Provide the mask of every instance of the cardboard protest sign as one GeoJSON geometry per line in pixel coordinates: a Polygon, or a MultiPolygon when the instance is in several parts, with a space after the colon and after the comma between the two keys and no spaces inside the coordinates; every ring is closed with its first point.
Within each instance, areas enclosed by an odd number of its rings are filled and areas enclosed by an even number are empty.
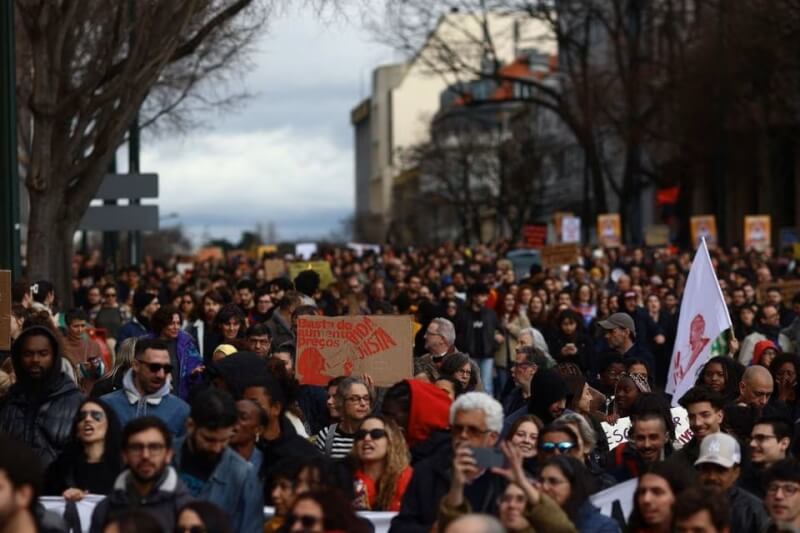
{"type": "Polygon", "coordinates": [[[768,215],[749,215],[744,217],[744,245],[745,249],[754,249],[758,251],[762,251],[771,246],[771,217],[768,215]]]}
{"type": "Polygon", "coordinates": [[[224,261],[224,250],[220,247],[204,247],[199,250],[196,254],[196,262],[201,263],[207,261],[224,261]]]}
{"type": "Polygon", "coordinates": [[[335,281],[330,265],[327,261],[315,261],[309,262],[306,261],[302,262],[292,262],[287,265],[289,279],[293,281],[298,274],[304,270],[312,270],[317,272],[320,276],[320,289],[325,289],[332,283],[335,281]]]}
{"type": "Polygon", "coordinates": [[[573,216],[564,216],[561,221],[561,242],[566,243],[581,243],[581,218],[573,216]]]}
{"type": "Polygon", "coordinates": [[[705,238],[706,242],[709,247],[718,245],[718,236],[715,215],[699,215],[690,217],[690,228],[691,240],[695,248],[699,247],[702,238],[705,238]]]}
{"type": "Polygon", "coordinates": [[[526,247],[530,248],[540,248],[545,245],[547,234],[547,226],[543,225],[524,225],[522,231],[522,232],[526,247]]]}
{"type": "Polygon", "coordinates": [[[554,212],[553,225],[555,242],[562,242],[562,232],[563,222],[565,218],[574,216],[572,212],[554,212]]]}
{"type": "Polygon", "coordinates": [[[764,304],[766,301],[766,294],[769,289],[775,288],[779,290],[782,296],[782,300],[785,302],[791,302],[793,297],[800,291],[800,280],[789,280],[789,281],[765,283],[758,285],[756,293],[756,299],[759,304],[764,304]]]}
{"type": "Polygon", "coordinates": [[[609,214],[601,214],[597,216],[597,238],[600,245],[608,248],[621,246],[622,242],[621,219],[619,213],[613,213],[609,214]]]}
{"type": "Polygon", "coordinates": [[[645,244],[652,247],[667,246],[670,244],[670,229],[668,225],[662,225],[650,225],[645,230],[645,244]]]}
{"type": "Polygon", "coordinates": [[[335,376],[369,374],[378,386],[389,386],[412,375],[412,324],[410,316],[350,316],[340,317],[300,316],[297,325],[297,376],[301,384],[324,385],[335,376]]]}
{"type": "Polygon", "coordinates": [[[266,255],[273,254],[277,253],[278,249],[276,244],[269,244],[267,245],[260,245],[255,248],[255,260],[261,260],[266,255]]]}
{"type": "Polygon", "coordinates": [[[544,268],[557,268],[563,265],[571,265],[577,263],[580,257],[580,251],[577,244],[560,244],[545,246],[541,249],[541,263],[544,268]]]}
{"type": "MultiPolygon", "coordinates": [[[[629,417],[624,417],[617,420],[617,422],[613,425],[603,422],[601,424],[606,435],[608,445],[610,450],[621,444],[627,442],[631,425],[631,421],[629,417]]],[[[676,449],[680,448],[688,442],[693,436],[688,424],[688,415],[685,409],[679,406],[671,408],[672,419],[675,426],[675,434],[676,438],[674,442],[676,449]]]]}
{"type": "Polygon", "coordinates": [[[287,271],[285,263],[283,259],[267,259],[263,261],[263,266],[265,273],[265,277],[268,281],[285,275],[287,271]]]}
{"type": "Polygon", "coordinates": [[[11,289],[11,272],[3,269],[0,273],[0,350],[8,351],[11,347],[11,341],[10,337],[11,331],[10,327],[12,298],[11,289]]]}

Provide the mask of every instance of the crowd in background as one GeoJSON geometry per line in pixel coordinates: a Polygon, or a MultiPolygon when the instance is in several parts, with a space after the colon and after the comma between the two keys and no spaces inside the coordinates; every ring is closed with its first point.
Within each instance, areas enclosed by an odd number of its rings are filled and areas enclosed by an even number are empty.
{"type": "Polygon", "coordinates": [[[240,258],[227,262],[146,261],[144,265],[108,273],[96,256],[74,259],[72,296],[57,295],[48,280],[17,280],[13,285],[12,349],[0,365],[0,468],[19,497],[0,504],[0,520],[13,530],[62,531],[72,515],[54,516],[37,502],[38,495],[57,495],[74,504],[92,493],[106,496],[93,512],[91,531],[166,531],[369,531],[372,525],[354,512],[362,510],[396,511],[391,531],[800,531],[800,465],[793,460],[800,407],[797,376],[800,371],[800,294],[787,289],[800,272],[792,256],[730,248],[710,252],[734,327],[711,342],[711,357],[681,400],[692,432],[678,436],[665,388],[692,252],[666,249],[583,249],[579,263],[544,268],[537,263],[521,273],[506,256],[508,245],[485,246],[355,252],[345,248],[322,248],[314,259],[329,262],[334,280],[325,287],[314,269],[267,279],[265,262],[240,258]],[[405,314],[414,316],[413,375],[387,388],[375,387],[369,375],[336,377],[323,387],[300,384],[295,376],[298,316],[405,314]],[[593,494],[637,478],[631,517],[605,516],[589,500],[593,494]],[[624,442],[611,449],[602,423],[613,426],[626,417],[631,425],[624,442]],[[273,506],[275,514],[265,521],[263,504],[273,506]]]}

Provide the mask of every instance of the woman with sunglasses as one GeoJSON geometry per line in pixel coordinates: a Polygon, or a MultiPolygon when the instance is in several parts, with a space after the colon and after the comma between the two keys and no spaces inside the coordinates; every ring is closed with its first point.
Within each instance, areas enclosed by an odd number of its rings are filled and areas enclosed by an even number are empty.
{"type": "Polygon", "coordinates": [[[546,426],[540,431],[537,457],[540,465],[543,465],[551,458],[558,455],[568,455],[582,461],[582,452],[577,435],[571,428],[563,424],[551,424],[546,426]]]}
{"type": "Polygon", "coordinates": [[[354,437],[354,446],[351,454],[355,461],[356,471],[354,475],[356,496],[363,495],[356,504],[359,509],[382,511],[399,511],[401,501],[411,477],[412,469],[409,465],[408,447],[401,431],[394,422],[380,415],[366,417],[354,437]]]}
{"type": "Polygon", "coordinates": [[[602,514],[599,509],[590,502],[589,497],[593,489],[593,481],[590,474],[581,461],[573,457],[561,455],[553,457],[544,463],[540,477],[541,487],[542,492],[551,497],[572,520],[577,530],[583,533],[618,533],[620,529],[616,521],[602,514]]]}
{"type": "Polygon", "coordinates": [[[351,533],[365,533],[369,530],[367,524],[356,515],[351,504],[340,491],[333,489],[314,490],[300,494],[293,503],[292,508],[286,520],[284,531],[302,533],[321,533],[329,531],[341,531],[351,533]]]}
{"type": "Polygon", "coordinates": [[[227,514],[219,507],[211,502],[199,500],[188,503],[178,512],[175,533],[233,533],[227,514]]]}
{"type": "Polygon", "coordinates": [[[62,496],[69,501],[80,501],[87,493],[98,494],[107,494],[112,490],[113,484],[122,467],[120,460],[120,429],[115,413],[102,400],[88,399],[83,402],[78,409],[73,428],[72,441],[50,466],[46,472],[45,494],[62,496]]]}

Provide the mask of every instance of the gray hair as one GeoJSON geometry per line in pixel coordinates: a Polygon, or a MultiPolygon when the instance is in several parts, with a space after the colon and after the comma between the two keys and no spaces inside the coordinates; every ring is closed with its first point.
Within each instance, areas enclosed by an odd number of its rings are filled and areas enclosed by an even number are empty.
{"type": "Polygon", "coordinates": [[[594,449],[597,443],[597,435],[584,416],[578,413],[570,412],[562,415],[554,421],[554,425],[561,424],[570,424],[575,426],[576,425],[585,449],[585,451],[594,449]]]}
{"type": "Polygon", "coordinates": [[[438,328],[438,332],[443,338],[449,347],[455,344],[456,335],[455,328],[452,322],[444,317],[434,318],[431,322],[431,324],[437,324],[438,328]]]}
{"type": "Polygon", "coordinates": [[[520,330],[520,332],[517,338],[521,337],[523,335],[528,335],[531,337],[532,341],[534,347],[542,351],[544,354],[549,355],[549,348],[546,342],[542,333],[533,327],[528,327],[520,330]]]}
{"type": "Polygon", "coordinates": [[[451,404],[449,418],[451,426],[454,422],[457,412],[479,410],[484,412],[487,429],[499,434],[502,431],[504,416],[502,405],[496,400],[488,394],[481,392],[469,392],[460,396],[451,404]]]}
{"type": "Polygon", "coordinates": [[[449,531],[469,531],[473,533],[505,533],[506,530],[498,519],[490,515],[473,513],[464,515],[452,521],[444,531],[446,533],[449,531]]]}
{"type": "Polygon", "coordinates": [[[372,391],[368,385],[361,379],[356,377],[347,377],[338,384],[335,397],[335,403],[338,410],[342,411],[346,398],[349,394],[352,387],[359,384],[364,386],[367,390],[370,397],[370,403],[372,403],[373,399],[372,391]]]}

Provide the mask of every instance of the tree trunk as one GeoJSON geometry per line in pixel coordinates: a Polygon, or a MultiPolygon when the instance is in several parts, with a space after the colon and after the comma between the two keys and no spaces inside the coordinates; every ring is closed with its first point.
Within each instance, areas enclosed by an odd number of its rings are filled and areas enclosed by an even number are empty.
{"type": "Polygon", "coordinates": [[[30,212],[27,243],[27,275],[31,282],[38,280],[46,280],[52,282],[61,310],[68,310],[73,306],[72,275],[73,238],[80,221],[79,213],[85,211],[75,206],[67,206],[61,196],[50,193],[43,194],[30,192],[30,212]]]}

